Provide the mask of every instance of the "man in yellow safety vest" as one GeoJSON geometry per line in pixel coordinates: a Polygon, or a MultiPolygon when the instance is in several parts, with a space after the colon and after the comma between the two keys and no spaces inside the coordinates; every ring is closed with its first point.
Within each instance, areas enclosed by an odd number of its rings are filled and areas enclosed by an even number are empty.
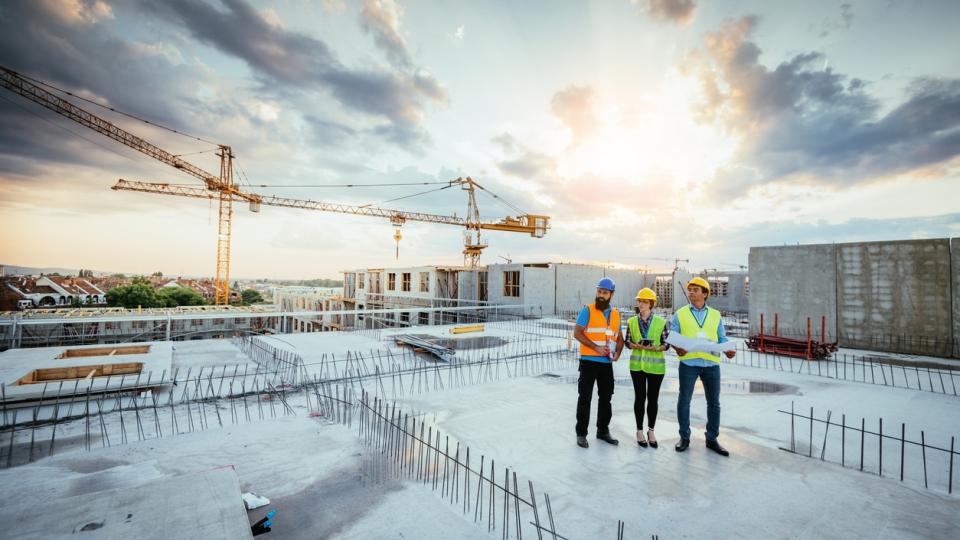
{"type": "MultiPolygon", "coordinates": [[[[702,381],[707,404],[706,447],[723,456],[728,456],[729,452],[718,443],[720,416],[720,357],[709,353],[697,352],[691,353],[678,347],[674,347],[679,359],[678,378],[680,383],[677,411],[680,439],[675,448],[677,452],[683,452],[689,447],[690,437],[689,412],[691,400],[697,378],[702,381]]],[[[675,332],[685,337],[706,339],[718,343],[728,342],[719,310],[705,306],[710,293],[709,283],[701,277],[694,277],[687,285],[687,293],[689,304],[677,310],[671,322],[671,332],[675,332]]],[[[725,356],[732,359],[735,355],[735,351],[726,351],[725,356]]]]}
{"type": "Polygon", "coordinates": [[[580,344],[580,354],[576,424],[577,445],[586,449],[589,445],[586,438],[589,421],[593,389],[595,381],[598,392],[597,425],[597,438],[615,446],[620,443],[610,435],[609,426],[612,415],[611,400],[614,390],[613,362],[618,359],[623,347],[620,316],[619,312],[610,305],[615,291],[615,282],[609,278],[603,278],[598,282],[595,302],[582,308],[578,316],[573,336],[580,344]]]}

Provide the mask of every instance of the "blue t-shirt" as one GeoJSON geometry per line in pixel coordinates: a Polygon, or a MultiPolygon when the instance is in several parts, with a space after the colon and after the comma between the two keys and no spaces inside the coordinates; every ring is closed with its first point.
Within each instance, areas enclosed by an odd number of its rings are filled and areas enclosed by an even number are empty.
{"type": "MultiPolygon", "coordinates": [[[[584,306],[579,313],[575,325],[587,328],[590,317],[590,311],[588,307],[584,306]]],[[[611,359],[607,356],[601,355],[581,355],[581,360],[591,361],[605,363],[611,363],[611,359]]],[[[612,308],[608,308],[602,312],[609,326],[612,308]]],[[[619,328],[614,331],[619,332],[619,328]]]]}

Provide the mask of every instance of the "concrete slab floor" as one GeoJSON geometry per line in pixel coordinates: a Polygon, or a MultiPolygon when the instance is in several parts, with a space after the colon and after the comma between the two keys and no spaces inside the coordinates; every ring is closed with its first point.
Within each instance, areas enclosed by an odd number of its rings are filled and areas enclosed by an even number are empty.
{"type": "Polygon", "coordinates": [[[137,538],[145,540],[175,538],[206,540],[236,540],[252,537],[240,495],[238,476],[228,467],[176,477],[155,479],[134,487],[126,487],[48,500],[41,503],[32,501],[0,506],[0,516],[5,532],[23,540],[55,538],[76,535],[96,540],[105,539],[137,538]]]}
{"type": "MultiPolygon", "coordinates": [[[[570,538],[615,538],[617,520],[625,520],[627,537],[849,538],[854,537],[953,538],[960,522],[960,497],[918,485],[916,473],[917,456],[909,457],[906,483],[778,450],[789,443],[789,419],[776,409],[809,409],[871,420],[882,417],[893,427],[906,422],[909,436],[924,429],[928,443],[943,444],[960,424],[958,397],[728,364],[723,366],[721,441],[733,452],[731,458],[721,458],[703,448],[704,398],[699,389],[692,403],[693,441],[688,453],[676,454],[676,360],[670,356],[657,425],[660,450],[641,449],[634,443],[633,390],[627,383],[627,361],[617,362],[614,374],[624,383],[616,387],[612,428],[622,445],[613,448],[590,438],[591,448],[583,450],[574,445],[575,368],[553,370],[554,377],[535,376],[450,389],[397,399],[397,409],[416,411],[477,455],[496,458],[498,468],[507,466],[551,496],[559,532],[570,538]]],[[[272,538],[489,538],[483,523],[475,524],[429,488],[397,480],[365,485],[363,460],[371,458],[353,429],[309,419],[301,394],[288,400],[298,414],[89,451],[75,448],[14,469],[0,470],[0,496],[36,504],[228,465],[234,466],[243,491],[254,491],[271,499],[271,505],[248,514],[250,523],[274,506],[279,510],[272,538]]],[[[280,336],[306,355],[319,356],[320,351],[366,350],[378,341],[358,335],[339,343],[330,333],[280,336]]],[[[947,474],[931,464],[931,481],[944,482],[947,474]]],[[[205,362],[200,342],[193,342],[196,361],[205,362]]]]}

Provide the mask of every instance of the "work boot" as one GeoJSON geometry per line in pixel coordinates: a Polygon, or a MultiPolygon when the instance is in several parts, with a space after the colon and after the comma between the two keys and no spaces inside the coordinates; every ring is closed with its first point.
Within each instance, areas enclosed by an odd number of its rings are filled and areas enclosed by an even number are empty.
{"type": "Polygon", "coordinates": [[[577,436],[577,445],[580,447],[584,448],[588,448],[589,446],[588,442],[585,436],[577,436]]]}
{"type": "Polygon", "coordinates": [[[726,449],[722,447],[716,439],[712,440],[706,440],[706,447],[723,456],[728,457],[730,453],[726,449]]]}
{"type": "Polygon", "coordinates": [[[597,439],[602,440],[612,445],[618,445],[619,441],[611,436],[609,432],[606,432],[597,434],[597,439]]]}
{"type": "Polygon", "coordinates": [[[678,452],[683,452],[687,450],[689,446],[690,440],[686,438],[682,438],[675,446],[675,450],[678,452]]]}

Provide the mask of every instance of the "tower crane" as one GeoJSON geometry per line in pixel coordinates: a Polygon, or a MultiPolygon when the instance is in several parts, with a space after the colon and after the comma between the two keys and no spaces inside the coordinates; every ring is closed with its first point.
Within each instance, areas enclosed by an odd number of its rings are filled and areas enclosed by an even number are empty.
{"type": "Polygon", "coordinates": [[[274,206],[386,218],[397,228],[393,238],[399,243],[399,229],[406,221],[413,221],[462,226],[465,230],[463,251],[465,266],[477,268],[482,251],[488,246],[481,241],[480,230],[489,230],[526,233],[535,238],[542,238],[549,227],[550,216],[519,212],[516,217],[509,216],[499,220],[481,220],[475,197],[476,189],[482,190],[500,199],[469,177],[450,180],[448,187],[458,186],[469,194],[466,218],[369,206],[356,206],[305,199],[285,198],[258,194],[240,189],[234,181],[233,172],[234,153],[229,145],[219,145],[216,153],[220,161],[219,174],[213,174],[143,139],[47,90],[42,86],[55,87],[23,76],[13,70],[0,66],[0,86],[71,120],[152,158],[182,171],[202,181],[204,185],[196,187],[165,183],[150,183],[120,179],[111,189],[200,198],[218,201],[218,220],[215,289],[215,304],[228,304],[229,295],[231,227],[234,202],[246,202],[252,212],[259,212],[261,205],[274,206]]]}

